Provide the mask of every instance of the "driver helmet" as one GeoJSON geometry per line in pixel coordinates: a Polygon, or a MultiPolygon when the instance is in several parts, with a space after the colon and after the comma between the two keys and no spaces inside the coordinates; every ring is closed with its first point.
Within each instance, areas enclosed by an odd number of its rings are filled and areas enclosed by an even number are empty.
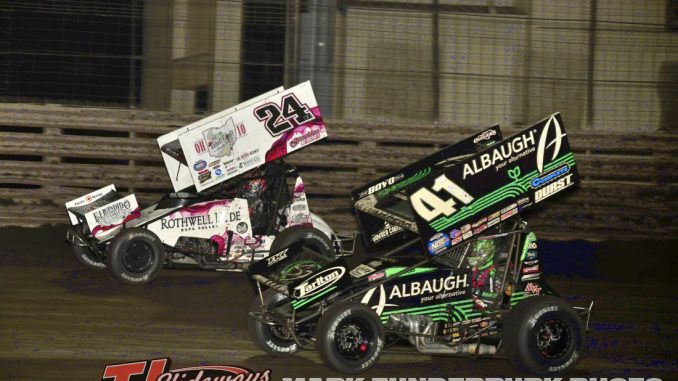
{"type": "Polygon", "coordinates": [[[493,240],[489,239],[481,239],[474,243],[468,256],[468,262],[471,267],[480,267],[485,264],[491,262],[494,256],[495,248],[495,244],[493,240]]]}

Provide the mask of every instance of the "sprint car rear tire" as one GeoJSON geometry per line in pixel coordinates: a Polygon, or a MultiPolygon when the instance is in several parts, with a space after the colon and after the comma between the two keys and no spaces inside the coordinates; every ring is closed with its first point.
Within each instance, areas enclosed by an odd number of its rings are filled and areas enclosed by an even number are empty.
{"type": "MultiPolygon", "coordinates": [[[[71,245],[71,250],[74,256],[79,263],[88,268],[98,270],[102,270],[107,267],[105,262],[98,256],[88,247],[71,245]]],[[[81,223],[74,230],[79,234],[83,234],[84,227],[81,223]]]]}
{"type": "Polygon", "coordinates": [[[320,357],[326,365],[340,372],[348,374],[354,374],[362,372],[373,366],[378,360],[383,352],[385,339],[384,328],[378,315],[370,308],[360,303],[348,301],[338,303],[329,308],[320,318],[315,332],[316,344],[320,357]]]}
{"type": "Polygon", "coordinates": [[[113,239],[107,250],[107,255],[108,267],[112,275],[121,282],[128,284],[145,284],[154,280],[164,265],[164,252],[162,244],[159,238],[152,232],[146,229],[140,228],[131,228],[122,231],[113,239]]]}
{"type": "Polygon", "coordinates": [[[276,236],[271,246],[270,253],[271,255],[290,245],[297,242],[301,242],[301,245],[317,252],[320,256],[304,253],[300,255],[295,253],[295,261],[280,271],[283,275],[283,281],[288,282],[306,277],[326,264],[335,260],[335,253],[330,238],[326,236],[323,232],[315,228],[300,226],[295,226],[286,229],[276,236]]]}
{"type": "MultiPolygon", "coordinates": [[[[297,343],[292,339],[285,338],[279,327],[268,325],[249,317],[248,320],[248,329],[249,337],[256,346],[266,352],[273,355],[289,355],[298,352],[300,349],[297,343]]],[[[265,305],[270,305],[281,301],[286,298],[283,294],[278,293],[271,289],[266,289],[262,294],[265,305]]],[[[248,312],[257,313],[261,311],[261,299],[257,294],[252,301],[248,312]]]]}
{"type": "Polygon", "coordinates": [[[516,305],[505,317],[502,337],[509,360],[517,368],[531,372],[540,376],[547,376],[560,375],[572,370],[582,356],[584,349],[585,342],[583,325],[576,311],[562,299],[551,296],[534,296],[516,305]]]}

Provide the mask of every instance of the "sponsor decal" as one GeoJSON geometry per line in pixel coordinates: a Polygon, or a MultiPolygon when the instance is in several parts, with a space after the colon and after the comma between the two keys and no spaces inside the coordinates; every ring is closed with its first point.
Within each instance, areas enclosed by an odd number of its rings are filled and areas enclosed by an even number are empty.
{"type": "Polygon", "coordinates": [[[369,266],[364,264],[361,264],[349,272],[352,277],[359,278],[363,277],[375,271],[375,269],[369,266]]]}
{"type": "Polygon", "coordinates": [[[322,271],[318,273],[312,278],[295,287],[293,295],[297,299],[309,297],[328,288],[339,280],[347,270],[342,266],[337,266],[322,271]]]}
{"type": "MultiPolygon", "coordinates": [[[[114,185],[112,184],[107,186],[80,197],[76,199],[70,201],[65,204],[66,209],[73,207],[83,206],[84,205],[89,204],[100,199],[105,195],[116,190],[114,185]]],[[[75,215],[69,211],[68,213],[72,224],[75,225],[79,223],[79,222],[75,215]]],[[[85,212],[89,212],[102,205],[94,205],[90,208],[86,208],[85,212]]]]}
{"type": "Polygon", "coordinates": [[[524,197],[519,199],[518,198],[517,203],[519,206],[529,202],[529,197],[524,197]]]}
{"type": "MultiPolygon", "coordinates": [[[[227,223],[241,220],[242,218],[240,209],[232,212],[218,211],[213,211],[215,212],[200,215],[186,216],[166,217],[161,220],[161,230],[170,229],[182,229],[193,228],[193,229],[210,226],[219,223],[227,223]]],[[[247,226],[245,223],[245,231],[247,226]]]]}
{"type": "Polygon", "coordinates": [[[261,157],[259,156],[252,156],[247,159],[243,160],[239,163],[239,168],[247,168],[254,164],[260,163],[261,161],[261,157]]]}
{"type": "Polygon", "coordinates": [[[310,129],[301,135],[293,138],[289,142],[290,148],[295,148],[299,145],[304,146],[320,139],[323,137],[323,131],[318,129],[310,129]]]}
{"type": "Polygon", "coordinates": [[[195,162],[193,166],[193,167],[195,171],[200,171],[206,168],[207,166],[207,162],[204,160],[200,160],[196,162],[195,162]]]}
{"type": "Polygon", "coordinates": [[[501,216],[501,220],[503,221],[517,214],[517,208],[502,214],[501,216]]]}
{"type": "Polygon", "coordinates": [[[306,216],[302,214],[296,214],[288,218],[288,226],[291,226],[304,225],[309,223],[309,218],[306,216]]]}
{"type": "Polygon", "coordinates": [[[294,187],[292,201],[290,207],[286,212],[287,216],[287,227],[299,225],[312,226],[312,220],[307,201],[303,181],[301,177],[297,177],[294,187]]]}
{"type": "Polygon", "coordinates": [[[174,369],[170,370],[171,360],[169,357],[149,360],[144,360],[106,365],[100,380],[103,381],[187,381],[191,380],[196,381],[200,380],[203,381],[215,380],[228,381],[270,381],[271,377],[271,369],[256,372],[244,367],[229,365],[204,365],[174,369]]]}
{"type": "Polygon", "coordinates": [[[359,194],[359,199],[369,195],[373,193],[384,189],[394,184],[405,176],[404,173],[401,173],[371,186],[365,191],[359,194]]]}
{"type": "Polygon", "coordinates": [[[302,260],[300,261],[294,262],[285,267],[281,272],[280,280],[285,282],[286,281],[290,281],[299,280],[305,278],[313,273],[319,269],[320,265],[314,261],[306,260],[302,260]]]}
{"type": "Polygon", "coordinates": [[[535,265],[533,266],[523,267],[522,272],[523,274],[527,274],[536,273],[540,271],[540,267],[539,265],[535,265]]]}
{"type": "Polygon", "coordinates": [[[574,184],[572,181],[572,174],[568,175],[557,180],[535,191],[535,203],[539,202],[565,189],[574,184]]]}
{"type": "Polygon", "coordinates": [[[128,215],[132,212],[132,207],[131,203],[129,199],[122,199],[121,201],[112,203],[105,206],[101,208],[96,210],[93,214],[94,219],[98,225],[112,225],[117,223],[124,219],[128,215]]]}
{"type": "Polygon", "coordinates": [[[236,231],[240,234],[244,234],[247,232],[248,228],[248,224],[244,222],[239,222],[236,227],[236,231]]]}
{"type": "Polygon", "coordinates": [[[489,140],[491,137],[496,135],[497,134],[496,130],[492,129],[485,131],[476,137],[473,141],[475,143],[481,142],[482,141],[489,140]]]}
{"type": "Polygon", "coordinates": [[[277,253],[267,258],[266,257],[267,263],[269,267],[287,258],[289,258],[288,257],[287,253],[289,249],[284,249],[284,250],[277,253]]]}
{"type": "Polygon", "coordinates": [[[562,129],[554,115],[550,117],[550,118],[543,129],[539,139],[536,158],[537,162],[537,168],[539,173],[543,173],[544,162],[544,158],[547,149],[553,147],[553,153],[550,160],[551,161],[555,160],[560,150],[563,138],[567,135],[562,132],[562,129]],[[550,142],[546,143],[546,141],[552,128],[554,136],[550,142]]]}
{"type": "Polygon", "coordinates": [[[198,180],[201,184],[211,180],[212,176],[212,174],[210,170],[203,170],[198,172],[198,180]]]}
{"type": "Polygon", "coordinates": [[[495,226],[494,225],[498,224],[501,220],[499,216],[495,218],[489,221],[488,220],[487,227],[495,226]]]}
{"type": "Polygon", "coordinates": [[[538,260],[534,259],[536,260],[527,260],[523,262],[524,265],[529,266],[533,265],[538,264],[538,260]]]}
{"type": "MultiPolygon", "coordinates": [[[[396,304],[387,303],[386,292],[383,284],[379,286],[379,294],[378,298],[377,303],[371,306],[372,309],[375,310],[375,313],[380,316],[382,314],[385,307],[398,307],[398,305],[396,304]]],[[[377,287],[374,287],[367,292],[362,298],[361,303],[369,306],[371,300],[377,289],[377,287]]]]}
{"type": "Polygon", "coordinates": [[[221,160],[218,159],[213,161],[208,164],[209,167],[216,167],[221,165],[221,160]]]}
{"type": "MultiPolygon", "coordinates": [[[[536,260],[538,255],[536,251],[535,251],[529,250],[531,251],[527,251],[525,259],[528,260],[536,260]]],[[[536,243],[534,243],[535,249],[536,247],[536,243]]]]}
{"type": "Polygon", "coordinates": [[[528,203],[523,205],[521,205],[518,207],[518,211],[520,212],[526,209],[531,206],[532,206],[533,203],[531,202],[528,203]]]}
{"type": "Polygon", "coordinates": [[[525,288],[525,292],[529,294],[540,294],[542,287],[540,287],[535,283],[528,283],[525,288]]]}
{"type": "Polygon", "coordinates": [[[372,243],[377,243],[389,237],[402,231],[404,229],[399,226],[390,224],[389,222],[385,221],[382,230],[379,231],[372,235],[370,239],[371,239],[372,243]]]}
{"type": "Polygon", "coordinates": [[[524,245],[524,250],[536,250],[537,248],[537,238],[535,234],[531,232],[526,236],[526,237],[524,245]]]}
{"type": "Polygon", "coordinates": [[[111,202],[106,203],[107,199],[105,196],[96,200],[91,204],[83,206],[87,210],[85,216],[85,220],[93,235],[98,238],[114,233],[120,225],[124,224],[132,220],[140,217],[140,211],[135,196],[132,194],[120,199],[117,199],[111,202]],[[92,206],[91,210],[88,206],[92,206]]]}
{"type": "Polygon", "coordinates": [[[223,174],[223,172],[221,168],[216,168],[214,171],[215,176],[217,177],[221,177],[223,174]]]}
{"type": "Polygon", "coordinates": [[[229,176],[230,176],[238,172],[238,167],[237,167],[234,165],[226,168],[226,175],[229,176]]]}
{"type": "Polygon", "coordinates": [[[464,164],[463,171],[463,178],[465,180],[469,176],[475,175],[490,167],[501,163],[511,158],[516,155],[526,152],[531,147],[535,146],[535,136],[536,130],[529,130],[507,142],[494,148],[487,153],[485,153],[470,162],[464,164]]]}
{"type": "Polygon", "coordinates": [[[455,238],[451,241],[451,245],[455,245],[461,242],[462,242],[463,238],[462,236],[459,236],[455,238]]]}
{"type": "Polygon", "coordinates": [[[228,118],[221,126],[206,128],[202,133],[208,149],[209,155],[216,158],[226,158],[221,162],[226,163],[231,160],[232,152],[234,146],[237,138],[234,131],[235,127],[232,118],[228,118]]]}
{"type": "Polygon", "coordinates": [[[521,280],[523,281],[539,279],[541,277],[541,273],[536,273],[534,274],[522,275],[521,280]]]}
{"type": "Polygon", "coordinates": [[[472,228],[474,229],[486,223],[487,219],[488,218],[484,217],[472,224],[472,228]]]}
{"type": "Polygon", "coordinates": [[[501,210],[501,214],[503,214],[515,209],[517,209],[517,203],[513,203],[502,209],[501,210]]]}
{"type": "Polygon", "coordinates": [[[385,272],[383,271],[379,271],[381,272],[374,273],[369,275],[368,277],[368,281],[370,282],[381,279],[385,277],[385,272]]]}
{"type": "MultiPolygon", "coordinates": [[[[435,279],[431,279],[401,284],[396,284],[390,291],[385,288],[383,284],[378,287],[371,288],[362,298],[361,303],[368,305],[380,316],[386,307],[398,307],[398,304],[393,304],[393,299],[400,299],[412,297],[420,297],[420,303],[429,302],[435,299],[441,300],[465,295],[469,286],[468,279],[468,274],[463,275],[452,275],[435,279]],[[373,297],[378,290],[378,295],[376,303],[372,302],[373,297]]],[[[371,275],[369,279],[374,275],[376,281],[376,275],[385,273],[383,271],[371,275]]]]}
{"type": "Polygon", "coordinates": [[[462,233],[466,233],[470,231],[471,229],[471,225],[469,224],[467,224],[461,227],[461,231],[462,233]]]}
{"type": "Polygon", "coordinates": [[[436,234],[430,238],[427,246],[429,253],[434,255],[439,253],[450,247],[450,241],[449,236],[445,233],[440,232],[436,234]]]}
{"type": "Polygon", "coordinates": [[[391,290],[388,299],[413,297],[418,296],[435,293],[440,293],[450,291],[462,291],[469,286],[467,273],[462,275],[451,275],[447,277],[422,281],[418,281],[402,284],[396,284],[391,290]]]}
{"type": "Polygon", "coordinates": [[[455,239],[462,236],[462,232],[461,231],[457,229],[453,229],[449,234],[451,239],[455,239]]]}
{"type": "Polygon", "coordinates": [[[473,229],[473,234],[478,234],[483,231],[488,227],[487,224],[483,224],[479,226],[478,227],[473,229]]]}
{"type": "Polygon", "coordinates": [[[292,205],[291,210],[294,212],[302,212],[307,210],[308,209],[306,205],[304,204],[302,204],[292,205]]]}
{"type": "Polygon", "coordinates": [[[472,237],[473,233],[473,232],[474,231],[470,230],[464,233],[463,234],[462,238],[464,239],[468,239],[468,238],[472,237]]]}
{"type": "Polygon", "coordinates": [[[531,187],[536,189],[542,186],[551,182],[561,176],[569,172],[570,168],[568,164],[564,164],[564,165],[548,173],[541,176],[535,177],[530,183],[531,187]]]}

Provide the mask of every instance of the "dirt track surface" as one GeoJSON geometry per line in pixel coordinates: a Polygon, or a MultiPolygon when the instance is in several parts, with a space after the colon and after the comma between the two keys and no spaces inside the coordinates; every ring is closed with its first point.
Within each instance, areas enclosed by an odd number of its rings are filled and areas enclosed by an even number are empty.
{"type": "MultiPolygon", "coordinates": [[[[173,361],[172,368],[205,364],[227,364],[244,366],[255,370],[272,369],[275,380],[285,377],[342,377],[324,366],[314,352],[306,352],[286,358],[271,357],[256,349],[247,338],[246,311],[253,294],[243,274],[184,270],[164,270],[155,282],[146,286],[125,286],[118,283],[107,273],[82,268],[72,257],[63,239],[63,228],[20,229],[2,228],[0,235],[0,380],[99,380],[105,364],[169,356],[173,361]]],[[[659,377],[665,380],[678,380],[678,307],[675,281],[626,281],[619,276],[607,281],[586,279],[549,278],[551,284],[572,303],[583,305],[587,300],[596,299],[592,328],[588,338],[588,352],[570,377],[659,377]]],[[[529,376],[515,371],[507,360],[421,356],[406,346],[388,349],[376,366],[360,377],[510,377],[529,376]]],[[[666,250],[676,250],[672,243],[666,250]]]]}

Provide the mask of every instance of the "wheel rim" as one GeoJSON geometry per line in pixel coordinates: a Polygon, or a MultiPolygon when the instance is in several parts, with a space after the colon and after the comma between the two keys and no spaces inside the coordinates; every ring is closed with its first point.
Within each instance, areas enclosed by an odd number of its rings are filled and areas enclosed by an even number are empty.
{"type": "Polygon", "coordinates": [[[143,273],[151,267],[153,263],[153,248],[149,243],[141,241],[135,241],[130,244],[125,251],[122,260],[123,267],[129,272],[137,274],[143,273]]]}
{"type": "Polygon", "coordinates": [[[560,320],[555,319],[546,321],[540,326],[536,334],[536,345],[538,350],[542,357],[549,359],[558,358],[565,354],[570,346],[571,340],[571,334],[567,324],[560,320]]]}
{"type": "Polygon", "coordinates": [[[347,359],[354,360],[360,360],[367,357],[374,345],[374,333],[367,321],[361,318],[353,317],[342,320],[342,321],[337,327],[334,340],[334,344],[340,356],[347,359]]]}

